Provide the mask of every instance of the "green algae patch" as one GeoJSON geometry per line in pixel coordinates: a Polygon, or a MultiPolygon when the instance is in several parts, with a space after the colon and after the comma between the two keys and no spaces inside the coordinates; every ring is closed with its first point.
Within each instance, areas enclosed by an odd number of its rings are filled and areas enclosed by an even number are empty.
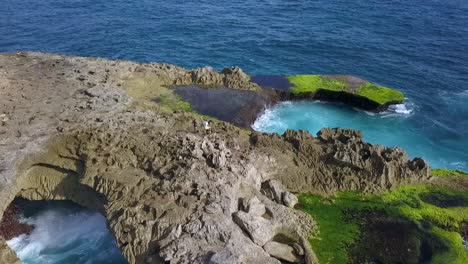
{"type": "Polygon", "coordinates": [[[382,105],[390,103],[400,103],[404,101],[404,96],[402,92],[385,87],[374,84],[367,82],[360,87],[355,93],[359,95],[365,97],[382,105]]]}
{"type": "Polygon", "coordinates": [[[359,235],[359,227],[356,222],[347,220],[344,209],[346,208],[346,200],[342,199],[332,200],[315,195],[309,194],[303,194],[299,196],[299,200],[302,210],[310,214],[318,224],[318,231],[309,240],[314,251],[319,259],[319,263],[348,263],[347,248],[356,241],[359,235]]]}
{"type": "Polygon", "coordinates": [[[193,110],[190,103],[184,100],[181,96],[170,93],[167,93],[160,96],[159,99],[162,106],[166,107],[172,111],[189,112],[193,112],[193,110]]]}
{"type": "MultiPolygon", "coordinates": [[[[409,185],[379,194],[364,194],[356,192],[342,192],[331,198],[327,198],[311,194],[301,194],[298,199],[302,210],[310,214],[316,221],[319,229],[310,237],[310,242],[319,259],[320,263],[348,263],[357,256],[350,255],[351,247],[353,252],[364,252],[356,248],[362,236],[366,231],[366,225],[376,212],[399,223],[406,223],[413,226],[412,237],[407,237],[408,241],[403,241],[393,244],[397,247],[410,241],[412,245],[419,245],[410,239],[415,239],[426,245],[421,255],[429,255],[432,263],[468,263],[468,251],[463,246],[460,231],[460,226],[468,221],[468,207],[458,206],[440,207],[427,201],[424,197],[436,193],[439,198],[442,194],[445,198],[455,197],[464,201],[468,198],[468,193],[461,192],[439,187],[420,185],[409,185]]],[[[385,263],[396,256],[384,256],[389,252],[382,252],[379,261],[385,263]]],[[[381,239],[387,239],[386,235],[382,235],[381,239]]],[[[365,241],[366,245],[373,242],[365,241]]]]}
{"type": "Polygon", "coordinates": [[[343,92],[353,95],[363,97],[379,105],[384,105],[394,103],[400,103],[404,101],[404,96],[402,92],[386,87],[371,83],[356,77],[341,75],[332,75],[328,76],[324,75],[296,75],[288,77],[288,81],[292,84],[291,90],[293,94],[298,95],[310,93],[315,93],[320,91],[343,92]]]}
{"type": "Polygon", "coordinates": [[[288,77],[289,82],[293,84],[292,91],[294,94],[311,93],[316,92],[321,89],[323,90],[338,91],[347,91],[347,82],[340,80],[333,80],[327,79],[320,75],[297,75],[293,76],[288,77]]]}

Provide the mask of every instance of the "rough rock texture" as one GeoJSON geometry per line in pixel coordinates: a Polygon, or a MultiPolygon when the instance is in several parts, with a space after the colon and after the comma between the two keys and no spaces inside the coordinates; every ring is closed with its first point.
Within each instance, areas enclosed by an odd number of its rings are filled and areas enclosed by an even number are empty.
{"type": "Polygon", "coordinates": [[[265,251],[269,253],[272,256],[279,259],[294,263],[300,262],[302,260],[296,254],[294,248],[288,245],[280,243],[273,241],[267,242],[264,246],[265,251]]]}
{"type": "Polygon", "coordinates": [[[0,222],[0,237],[8,240],[23,234],[29,234],[34,228],[34,226],[19,222],[17,217],[20,212],[18,206],[12,203],[6,209],[3,214],[3,217],[0,222]]]}
{"type": "Polygon", "coordinates": [[[199,68],[189,71],[177,70],[175,74],[176,78],[173,84],[178,85],[194,85],[192,84],[207,86],[218,86],[222,85],[229,88],[243,90],[251,90],[255,91],[261,89],[257,84],[250,82],[250,77],[242,71],[242,69],[238,67],[225,68],[220,72],[215,71],[212,67],[202,67],[204,68],[199,68]]]}
{"type": "MultiPolygon", "coordinates": [[[[283,205],[283,193],[307,191],[330,194],[337,190],[352,189],[375,191],[386,189],[402,183],[427,180],[431,169],[421,160],[410,161],[404,151],[365,143],[358,131],[331,129],[322,130],[318,138],[304,131],[287,131],[283,136],[258,133],[250,135],[227,123],[214,121],[211,134],[194,133],[191,126],[192,114],[158,112],[158,108],[141,107],[139,100],[142,93],[137,81],[144,80],[150,93],[159,86],[180,83],[219,81],[220,76],[208,69],[191,72],[175,66],[163,64],[147,64],[36,53],[0,54],[0,112],[2,120],[0,128],[0,216],[16,195],[28,199],[69,199],[84,206],[97,209],[105,216],[120,248],[130,263],[158,263],[164,260],[173,263],[280,263],[261,247],[279,236],[288,236],[292,247],[297,244],[304,250],[303,262],[315,263],[314,253],[306,240],[315,225],[309,215],[283,205]],[[270,198],[263,194],[262,186],[275,181],[283,190],[270,198]],[[269,222],[267,236],[259,238],[252,227],[261,226],[269,222]]],[[[0,263],[14,263],[15,256],[0,238],[0,263]]],[[[245,82],[241,70],[232,69],[222,75],[231,74],[241,76],[245,82]]]]}

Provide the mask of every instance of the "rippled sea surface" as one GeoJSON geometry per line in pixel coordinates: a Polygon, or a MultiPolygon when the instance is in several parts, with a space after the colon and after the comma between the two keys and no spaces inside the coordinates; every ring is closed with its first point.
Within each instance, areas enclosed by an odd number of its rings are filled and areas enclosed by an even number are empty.
{"type": "MultiPolygon", "coordinates": [[[[434,0],[394,1],[361,0],[347,1],[282,1],[278,0],[262,1],[166,1],[146,0],[136,1],[72,0],[68,1],[50,0],[9,0],[2,3],[0,10],[0,51],[31,50],[142,61],[168,62],[191,68],[206,65],[220,69],[225,66],[240,65],[251,75],[258,74],[340,73],[355,75],[377,83],[402,90],[413,107],[412,116],[402,121],[396,117],[394,128],[399,130],[398,122],[404,122],[406,130],[429,140],[434,153],[441,148],[453,148],[453,157],[435,165],[456,168],[467,169],[468,121],[468,2],[463,0],[440,1],[434,0]]],[[[309,114],[342,115],[340,112],[311,108],[309,114]]],[[[393,133],[391,121],[381,136],[393,133]]],[[[413,152],[418,156],[424,153],[413,152]]]]}
{"type": "Polygon", "coordinates": [[[407,97],[406,108],[412,112],[371,116],[366,113],[337,105],[309,103],[282,104],[261,117],[255,125],[259,129],[281,133],[286,128],[307,128],[313,133],[321,126],[345,126],[363,129],[365,137],[375,143],[404,146],[412,156],[424,156],[433,166],[468,169],[468,2],[464,0],[414,0],[410,1],[354,0],[285,1],[275,0],[253,1],[165,1],[149,0],[131,1],[113,0],[3,0],[0,6],[0,52],[22,50],[29,50],[142,61],[168,62],[191,68],[207,65],[220,69],[225,66],[238,65],[251,75],[262,74],[337,73],[350,74],[403,91],[407,97]]]}

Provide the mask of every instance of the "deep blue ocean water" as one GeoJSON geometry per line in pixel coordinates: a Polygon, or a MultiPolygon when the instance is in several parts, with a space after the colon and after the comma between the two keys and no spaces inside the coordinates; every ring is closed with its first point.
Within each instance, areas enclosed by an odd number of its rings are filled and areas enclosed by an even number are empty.
{"type": "Polygon", "coordinates": [[[468,170],[468,0],[434,0],[390,1],[380,0],[256,1],[167,1],[145,0],[136,1],[72,0],[2,0],[0,7],[0,51],[29,50],[142,61],[168,62],[190,68],[207,65],[220,69],[225,66],[238,65],[251,75],[262,74],[338,73],[355,75],[379,84],[399,89],[407,96],[406,109],[412,113],[390,113],[374,116],[338,105],[314,103],[283,104],[271,109],[256,124],[256,128],[280,133],[286,128],[307,128],[313,133],[321,126],[343,126],[363,129],[365,138],[375,143],[403,146],[414,156],[423,156],[434,166],[468,170]]]}

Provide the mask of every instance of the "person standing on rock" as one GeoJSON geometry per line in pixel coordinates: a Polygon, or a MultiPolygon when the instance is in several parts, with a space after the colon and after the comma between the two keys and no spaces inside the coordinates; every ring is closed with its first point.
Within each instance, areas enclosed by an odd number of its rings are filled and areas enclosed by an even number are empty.
{"type": "Polygon", "coordinates": [[[193,124],[194,132],[198,132],[198,125],[196,119],[193,119],[192,124],[193,124]]]}
{"type": "Polygon", "coordinates": [[[203,124],[203,126],[205,130],[205,134],[208,134],[210,130],[211,126],[210,127],[210,123],[209,121],[205,121],[204,119],[203,124]]]}

